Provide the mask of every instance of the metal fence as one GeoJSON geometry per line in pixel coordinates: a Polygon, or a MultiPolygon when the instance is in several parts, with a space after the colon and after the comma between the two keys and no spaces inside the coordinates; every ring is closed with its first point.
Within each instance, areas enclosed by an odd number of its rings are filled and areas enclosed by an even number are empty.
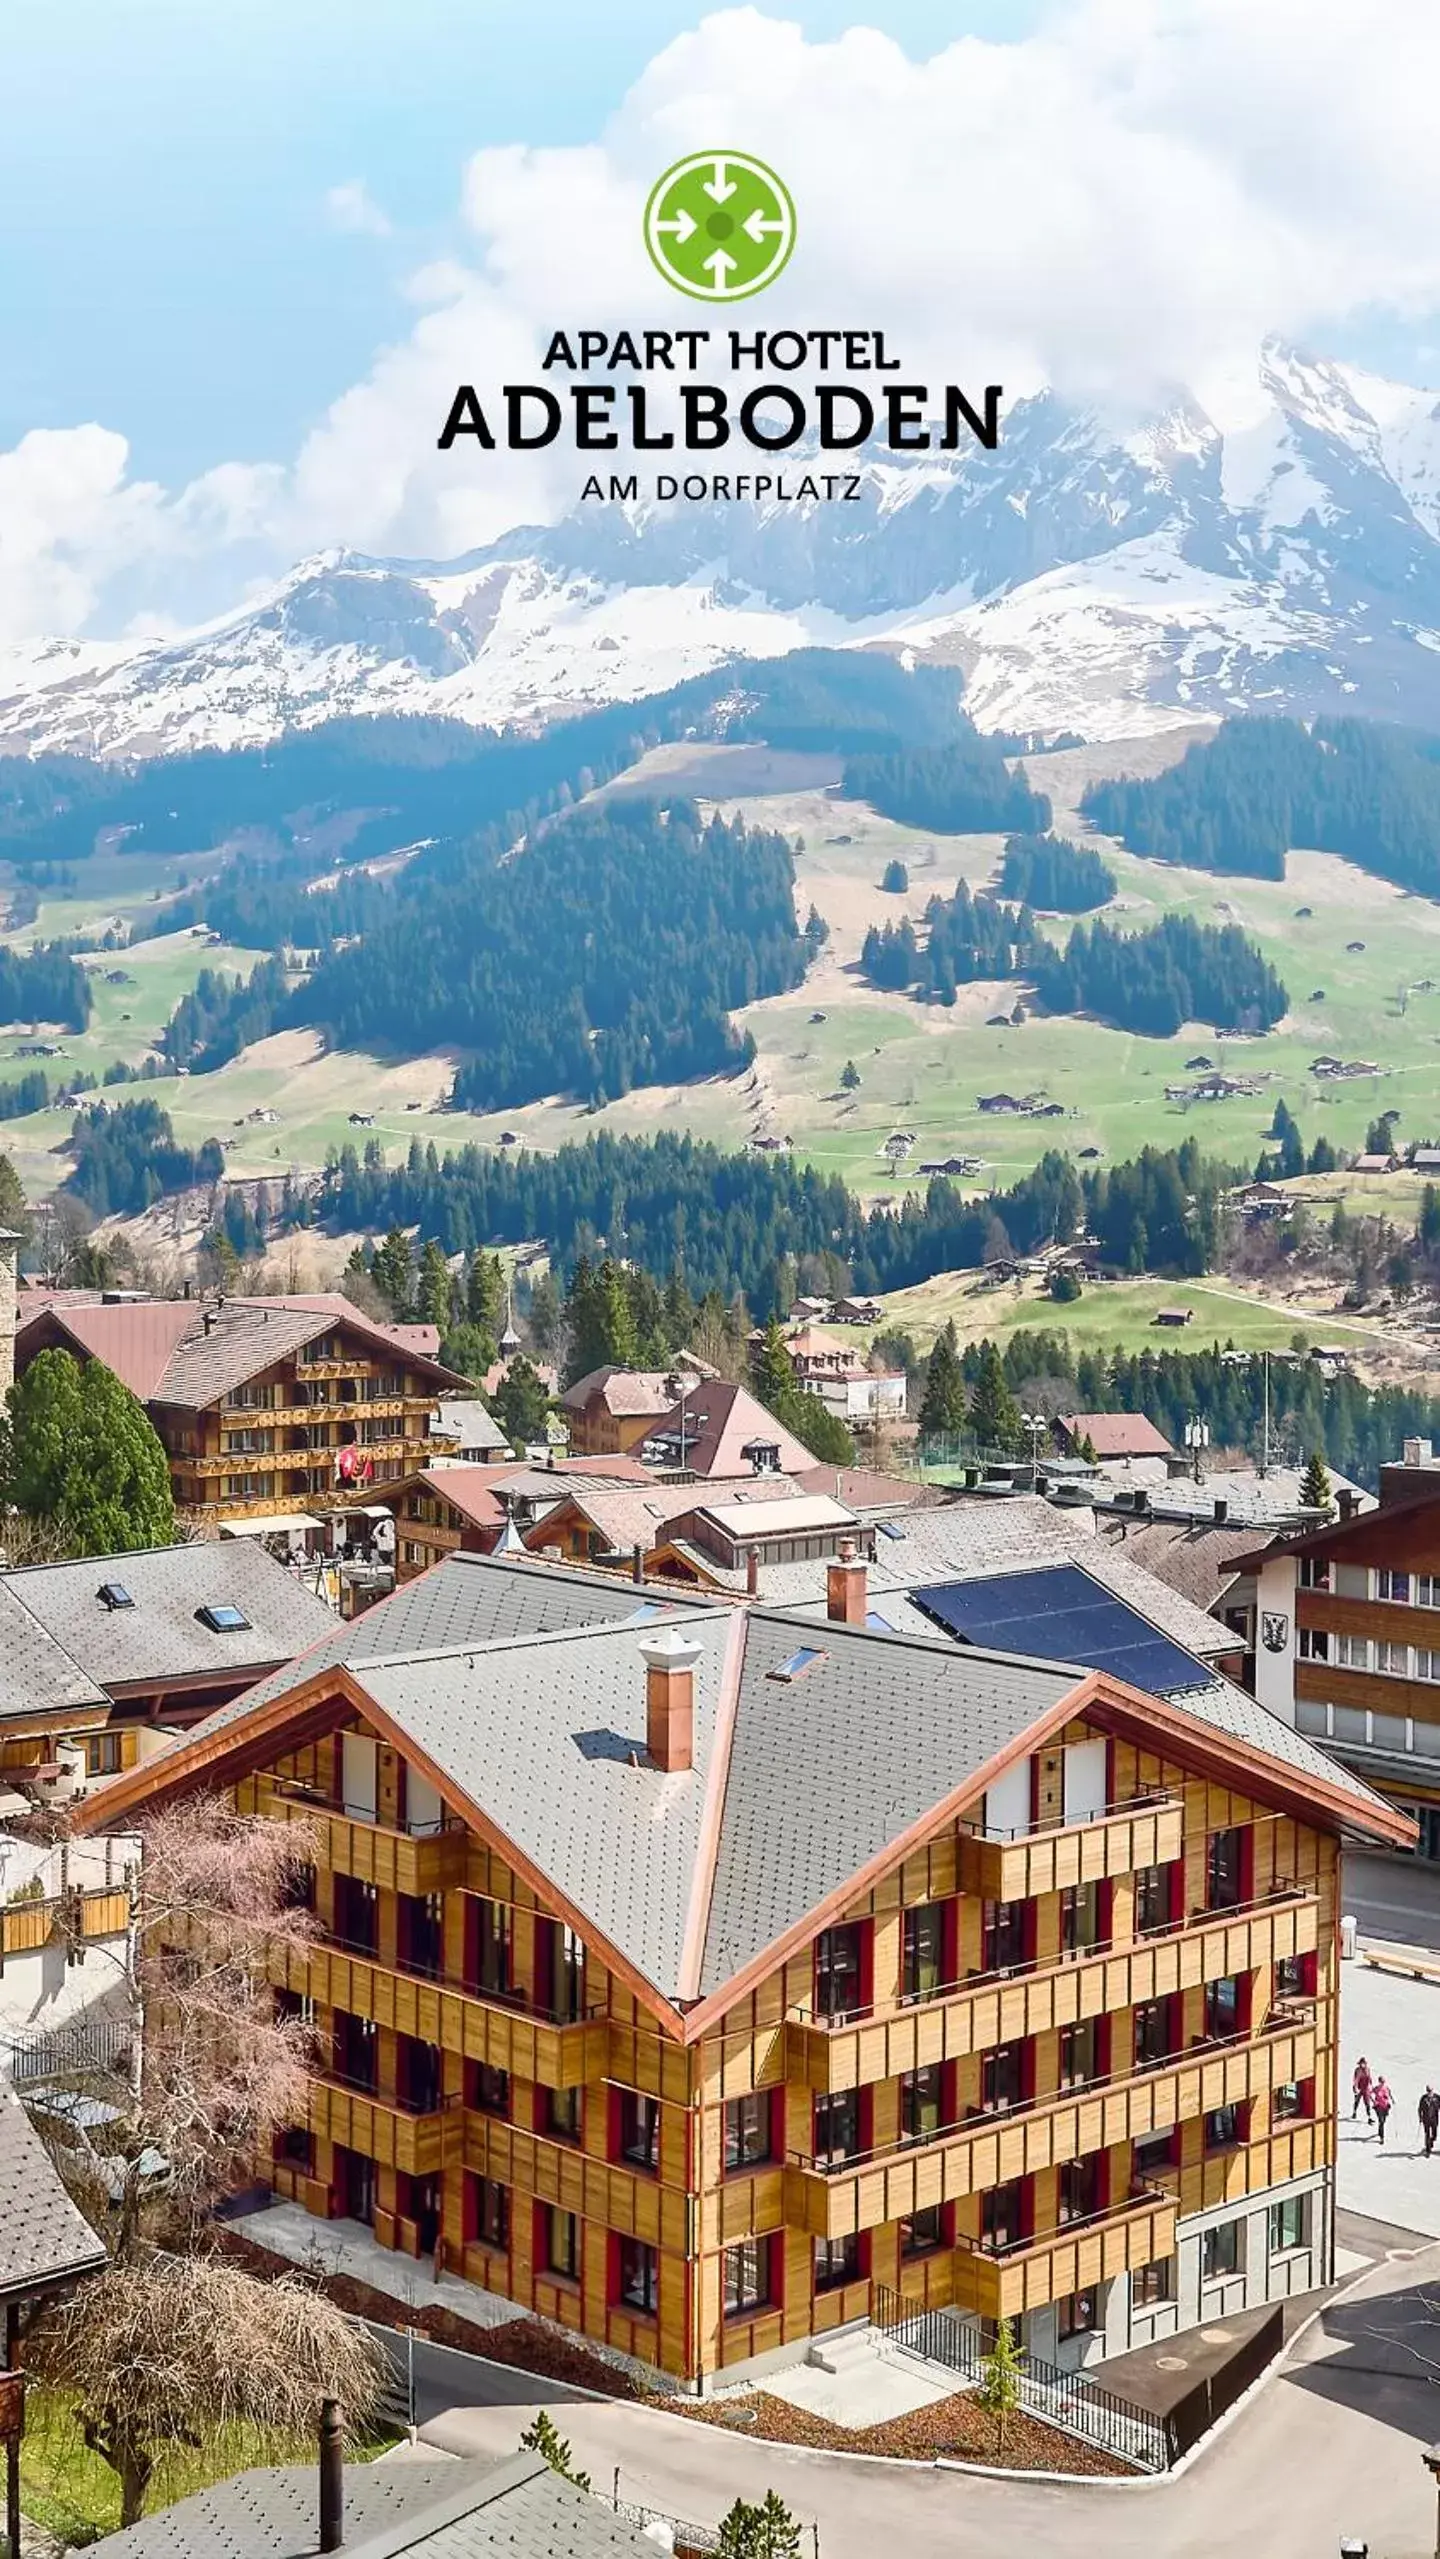
{"type": "Polygon", "coordinates": [[[1167,2414],[1166,2425],[1172,2462],[1177,2460],[1198,2442],[1280,2353],[1284,2340],[1284,2312],[1279,2305],[1225,2361],[1203,2376],[1167,2414]]]}
{"type": "Polygon", "coordinates": [[[81,2077],[91,2074],[122,2075],[128,2066],[133,2031],[129,2020],[112,2018],[80,2019],[56,2027],[0,2034],[0,2077],[9,2078],[16,2087],[32,2087],[49,2080],[81,2077]]]}
{"type": "Polygon", "coordinates": [[[607,2501],[615,2514],[642,2532],[657,2524],[669,2530],[676,2559],[703,2559],[719,2551],[721,2546],[718,2531],[651,2508],[630,2504],[616,2496],[607,2501]]]}
{"type": "MultiPolygon", "coordinates": [[[[1027,2415],[1105,2451],[1141,2470],[1163,2472],[1172,2458],[1165,2422],[1155,2413],[1102,2388],[1081,2371],[1065,2371],[1026,2354],[1018,2377],[1019,2407],[1027,2415]]],[[[988,2353],[976,2328],[947,2310],[930,2310],[881,2285],[875,2287],[872,2324],[899,2346],[954,2370],[971,2383],[981,2379],[988,2353]]]]}

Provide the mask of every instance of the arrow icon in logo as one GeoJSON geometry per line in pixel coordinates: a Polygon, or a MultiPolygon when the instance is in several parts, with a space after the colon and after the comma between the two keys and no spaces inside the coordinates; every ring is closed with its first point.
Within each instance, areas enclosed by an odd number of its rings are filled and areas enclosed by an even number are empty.
{"type": "Polygon", "coordinates": [[[673,219],[661,218],[656,220],[654,228],[658,233],[674,233],[678,245],[682,245],[692,237],[698,227],[694,217],[682,206],[673,219]]]}
{"type": "Polygon", "coordinates": [[[758,246],[765,234],[782,234],[787,226],[782,218],[767,218],[757,205],[747,217],[741,227],[748,237],[758,246]]]}
{"type": "Polygon", "coordinates": [[[724,294],[727,286],[729,274],[734,271],[737,262],[726,250],[718,248],[703,260],[703,267],[712,274],[715,292],[724,294]]]}
{"type": "Polygon", "coordinates": [[[714,164],[714,177],[702,181],[704,190],[717,204],[721,204],[736,192],[736,182],[726,178],[726,161],[722,158],[717,158],[714,164]]]}

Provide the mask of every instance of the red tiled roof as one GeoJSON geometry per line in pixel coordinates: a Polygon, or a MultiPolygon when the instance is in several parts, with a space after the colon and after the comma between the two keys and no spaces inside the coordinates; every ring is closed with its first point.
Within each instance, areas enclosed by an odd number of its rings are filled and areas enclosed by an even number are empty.
{"type": "Polygon", "coordinates": [[[107,1306],[93,1303],[44,1306],[22,1321],[17,1334],[17,1364],[24,1353],[28,1335],[38,1327],[54,1328],[86,1354],[102,1360],[142,1402],[154,1397],[180,1340],[197,1319],[199,1310],[193,1301],[176,1300],[107,1306]]]}
{"type": "Polygon", "coordinates": [[[753,1440],[777,1447],[779,1471],[798,1476],[815,1464],[812,1454],[744,1387],[719,1379],[707,1380],[657,1422],[657,1432],[680,1432],[683,1415],[686,1470],[702,1476],[741,1476],[750,1470],[741,1450],[753,1440]]]}

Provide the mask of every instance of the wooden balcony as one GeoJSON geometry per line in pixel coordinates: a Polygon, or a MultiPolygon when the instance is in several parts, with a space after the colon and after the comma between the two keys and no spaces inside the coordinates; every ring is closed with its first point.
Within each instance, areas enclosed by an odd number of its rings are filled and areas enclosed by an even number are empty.
{"type": "Polygon", "coordinates": [[[409,2175],[437,2174],[459,2150],[461,2117],[457,2107],[441,2107],[429,2112],[411,2112],[397,2102],[330,2077],[314,2075],[308,2083],[308,2123],[314,2134],[409,2175]]]}
{"type": "Polygon", "coordinates": [[[1016,2317],[1131,2270],[1171,2256],[1176,2247],[1177,2199],[1158,2188],[1146,2188],[1108,2211],[1002,2248],[979,2242],[961,2243],[955,2258],[955,2305],[991,2322],[1016,2317]]]}
{"type": "Polygon", "coordinates": [[[77,1945],[125,1934],[130,1918],[130,1896],[123,1888],[89,1891],[75,1890],[65,1895],[15,1901],[0,1908],[0,1970],[7,1958],[39,1950],[54,1939],[77,1945]]]}
{"type": "Polygon", "coordinates": [[[1118,1806],[1084,1821],[1008,1835],[963,1830],[960,1839],[961,1889],[987,1899],[1010,1902],[1104,1880],[1177,1859],[1183,1849],[1183,1804],[1179,1797],[1162,1796],[1118,1806]]]}
{"type": "Polygon", "coordinates": [[[581,2218],[683,2256],[694,2254],[696,2219],[694,2203],[681,2187],[666,2185],[653,2175],[599,2158],[574,2145],[538,2135],[498,2117],[467,2111],[463,2118],[463,2156],[465,2167],[512,2188],[516,2199],[524,2196],[576,2213],[581,2218]]]}
{"type": "Polygon", "coordinates": [[[973,2194],[1269,2093],[1272,2088],[1311,2078],[1317,2063],[1314,2019],[1287,2015],[1258,2034],[1223,2044],[1200,2044],[1147,2070],[992,2114],[975,2114],[924,2143],[908,2144],[827,2166],[793,2153],[786,2167],[786,2221],[820,2237],[837,2237],[890,2223],[929,2207],[973,2194]]]}
{"type": "Polygon", "coordinates": [[[517,2003],[489,1997],[457,1984],[428,1979],[318,1940],[297,1949],[276,1948],[270,1970],[276,1986],[313,1998],[318,2004],[343,2010],[445,2050],[551,2088],[569,2089],[603,2077],[607,2066],[607,2026],[602,2018],[559,2024],[517,2003]]]}
{"type": "Polygon", "coordinates": [[[793,2017],[787,2020],[785,2076],[819,2093],[836,2093],[1123,2009],[1219,1978],[1272,1968],[1281,1958],[1312,1953],[1318,1945],[1319,1903],[1314,1894],[1287,1890],[1240,1910],[1199,1914],[1162,1932],[1017,1975],[974,1977],[920,2000],[833,2021],[793,2017]]]}
{"type": "Polygon", "coordinates": [[[286,1782],[262,1775],[241,1780],[235,1792],[239,1809],[306,1825],[314,1832],[316,1865],[386,1889],[417,1896],[463,1885],[468,1834],[461,1825],[412,1834],[346,1815],[339,1807],[286,1782]]]}

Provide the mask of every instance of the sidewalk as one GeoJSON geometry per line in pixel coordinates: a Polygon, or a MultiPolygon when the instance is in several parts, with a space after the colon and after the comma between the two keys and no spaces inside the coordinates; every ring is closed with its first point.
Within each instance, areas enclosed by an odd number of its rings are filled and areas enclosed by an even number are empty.
{"type": "Polygon", "coordinates": [[[1427,2161],[1415,2107],[1428,2078],[1440,2090],[1440,1983],[1380,1972],[1366,1965],[1361,1955],[1341,1965],[1340,2113],[1337,2156],[1337,2199],[1339,2208],[1433,2238],[1440,2235],[1440,2146],[1427,2161]],[[1350,2088],[1354,2064],[1362,2054],[1389,2082],[1396,2100],[1384,2148],[1364,2115],[1352,2122],[1350,2088]]]}

